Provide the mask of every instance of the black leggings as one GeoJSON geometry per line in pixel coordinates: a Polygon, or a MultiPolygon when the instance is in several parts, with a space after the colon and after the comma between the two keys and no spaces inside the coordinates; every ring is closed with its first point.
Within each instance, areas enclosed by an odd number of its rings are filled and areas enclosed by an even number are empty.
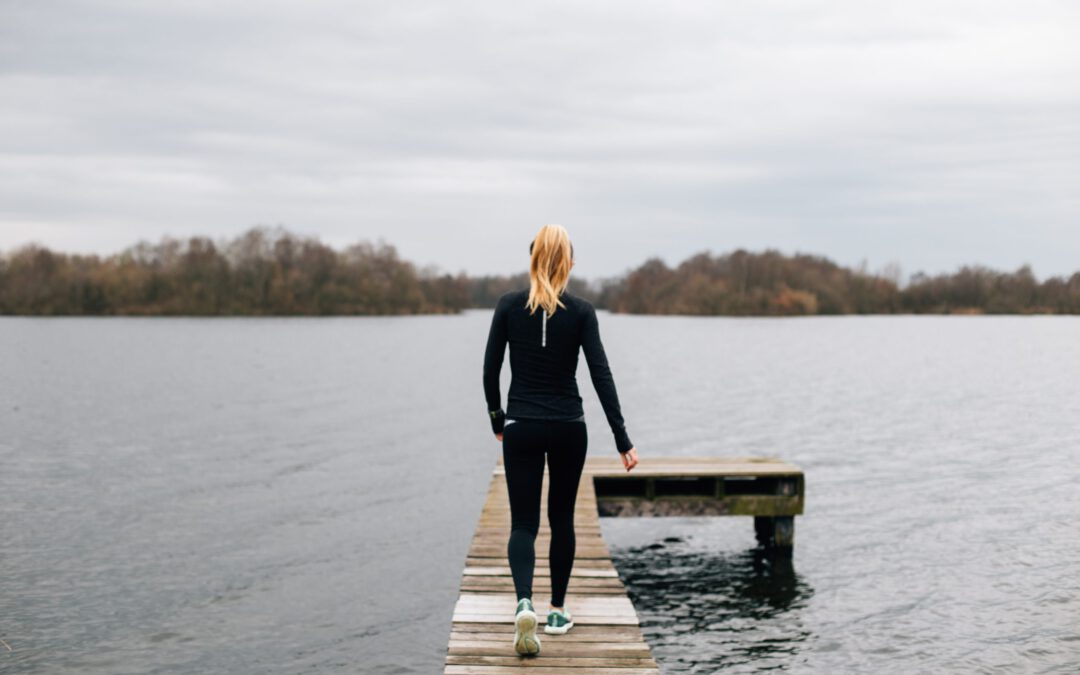
{"type": "Polygon", "coordinates": [[[563,604],[575,555],[574,512],[576,498],[587,450],[586,424],[582,421],[555,421],[519,420],[505,426],[502,446],[505,472],[511,510],[511,529],[507,551],[518,600],[532,597],[532,583],[535,564],[535,541],[540,523],[540,502],[546,451],[549,476],[547,510],[551,536],[549,554],[552,593],[551,604],[560,608],[563,604]]]}

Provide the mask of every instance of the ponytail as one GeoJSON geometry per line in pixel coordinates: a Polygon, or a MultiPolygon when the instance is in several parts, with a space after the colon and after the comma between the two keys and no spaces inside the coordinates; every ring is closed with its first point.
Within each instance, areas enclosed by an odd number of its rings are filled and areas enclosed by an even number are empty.
{"type": "Polygon", "coordinates": [[[533,315],[538,307],[542,307],[550,317],[556,310],[556,306],[566,308],[559,298],[568,284],[573,251],[566,229],[559,225],[547,224],[542,227],[530,246],[530,289],[526,306],[533,315]]]}

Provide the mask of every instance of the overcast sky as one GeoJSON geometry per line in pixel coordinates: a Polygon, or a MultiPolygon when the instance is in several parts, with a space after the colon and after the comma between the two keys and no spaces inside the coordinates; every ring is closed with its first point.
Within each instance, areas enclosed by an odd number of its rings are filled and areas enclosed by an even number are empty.
{"type": "Polygon", "coordinates": [[[279,225],[335,246],[383,238],[412,261],[453,272],[506,273],[525,270],[528,242],[543,222],[561,223],[569,229],[579,258],[575,272],[587,278],[615,275],[655,255],[673,264],[696,252],[772,248],[825,255],[845,265],[899,263],[904,273],[949,271],[974,262],[1009,271],[1030,263],[1039,279],[1080,269],[1080,2],[992,0],[653,2],[366,2],[194,0],[0,1],[0,250],[33,241],[64,251],[110,253],[163,235],[229,237],[258,224],[279,225]]]}

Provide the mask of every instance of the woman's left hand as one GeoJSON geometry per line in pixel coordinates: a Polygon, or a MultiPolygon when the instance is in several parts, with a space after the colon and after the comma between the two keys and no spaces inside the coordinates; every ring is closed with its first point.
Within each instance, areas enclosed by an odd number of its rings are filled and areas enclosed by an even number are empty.
{"type": "Polygon", "coordinates": [[[501,433],[496,433],[495,436],[496,440],[501,442],[503,439],[503,434],[501,433]]]}

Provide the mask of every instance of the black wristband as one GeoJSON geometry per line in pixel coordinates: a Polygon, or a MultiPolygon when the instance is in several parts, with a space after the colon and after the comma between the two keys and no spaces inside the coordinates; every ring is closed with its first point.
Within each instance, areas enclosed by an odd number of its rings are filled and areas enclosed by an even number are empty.
{"type": "Polygon", "coordinates": [[[501,408],[493,411],[489,411],[489,417],[491,422],[493,433],[498,434],[503,432],[506,417],[504,412],[501,408]]]}

